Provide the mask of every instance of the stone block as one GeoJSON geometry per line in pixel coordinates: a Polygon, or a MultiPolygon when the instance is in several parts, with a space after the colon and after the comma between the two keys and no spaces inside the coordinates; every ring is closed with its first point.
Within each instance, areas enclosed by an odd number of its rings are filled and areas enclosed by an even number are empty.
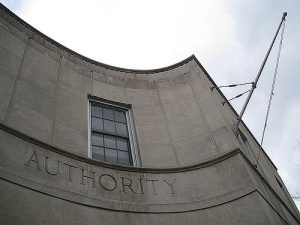
{"type": "Polygon", "coordinates": [[[32,47],[28,47],[22,68],[20,76],[20,80],[30,85],[35,89],[47,96],[55,97],[56,88],[57,84],[57,79],[59,68],[59,63],[50,58],[46,55],[42,54],[33,48],[32,47]]]}
{"type": "Polygon", "coordinates": [[[204,115],[208,125],[209,126],[211,131],[213,131],[225,125],[225,121],[216,104],[214,97],[213,98],[209,85],[208,87],[203,84],[201,80],[200,76],[204,76],[203,74],[195,71],[196,70],[191,70],[190,74],[189,75],[191,80],[190,85],[194,92],[198,102],[199,102],[201,109],[204,115]]]}
{"type": "Polygon", "coordinates": [[[126,88],[126,94],[128,103],[135,105],[141,106],[142,105],[160,105],[159,98],[156,91],[153,89],[134,89],[126,88]]]}
{"type": "Polygon", "coordinates": [[[222,162],[221,161],[222,169],[222,173],[227,174],[225,175],[229,186],[232,190],[236,189],[240,187],[246,187],[254,184],[247,169],[246,164],[244,160],[241,155],[235,155],[235,156],[228,159],[222,162]]]}
{"type": "Polygon", "coordinates": [[[0,72],[0,103],[1,101],[0,108],[0,121],[4,121],[8,107],[11,97],[12,92],[13,90],[13,86],[15,81],[1,71],[0,72]]]}
{"type": "Polygon", "coordinates": [[[99,75],[96,75],[98,78],[93,80],[93,95],[104,99],[122,103],[126,103],[126,95],[125,90],[121,81],[115,82],[115,79],[112,79],[110,76],[110,82],[115,84],[113,85],[103,82],[104,77],[100,78],[99,77],[99,75]]]}
{"type": "Polygon", "coordinates": [[[149,143],[147,144],[154,143],[163,143],[165,144],[170,143],[170,139],[167,130],[167,129],[163,124],[159,126],[136,126],[136,130],[139,142],[140,143],[149,143]]]}
{"type": "Polygon", "coordinates": [[[53,144],[69,149],[73,152],[77,152],[83,155],[88,155],[87,147],[88,148],[87,142],[88,116],[88,100],[87,96],[90,90],[91,86],[90,78],[86,76],[81,75],[74,71],[64,66],[62,67],[57,97],[55,119],[54,131],[53,144]]]}
{"type": "Polygon", "coordinates": [[[106,87],[107,94],[108,100],[109,100],[122,103],[126,103],[125,88],[122,86],[118,86],[107,84],[106,87]]]}
{"type": "Polygon", "coordinates": [[[0,25],[0,46],[5,50],[18,57],[22,57],[25,48],[25,44],[23,39],[22,41],[15,32],[5,26],[1,20],[0,25]]]}
{"type": "Polygon", "coordinates": [[[230,131],[228,127],[224,126],[212,132],[213,137],[218,149],[220,152],[224,152],[232,150],[238,147],[238,144],[232,131],[230,131]]]}
{"type": "Polygon", "coordinates": [[[80,129],[82,130],[75,129],[62,123],[63,122],[57,121],[54,126],[53,143],[54,145],[66,150],[67,150],[73,153],[86,156],[88,155],[88,133],[87,129],[80,129]]]}
{"type": "Polygon", "coordinates": [[[65,88],[61,87],[59,91],[59,95],[57,99],[56,112],[55,117],[56,115],[56,122],[59,123],[61,122],[68,126],[69,126],[75,129],[82,130],[87,128],[88,124],[88,102],[87,95],[83,97],[81,96],[76,96],[75,94],[67,93],[69,92],[65,88]]]}
{"type": "Polygon", "coordinates": [[[182,165],[196,164],[201,162],[214,156],[218,153],[216,146],[210,134],[202,134],[204,135],[199,135],[179,142],[175,142],[175,148],[176,154],[178,158],[179,164],[182,165]]]}
{"type": "Polygon", "coordinates": [[[155,126],[157,127],[165,125],[164,126],[163,131],[160,132],[167,132],[166,124],[163,113],[160,105],[133,105],[132,110],[133,116],[134,114],[135,123],[142,127],[145,126],[155,126]]]}
{"type": "Polygon", "coordinates": [[[139,148],[142,161],[144,167],[152,167],[156,168],[167,167],[173,167],[177,166],[177,162],[175,154],[173,149],[171,145],[170,144],[156,143],[139,143],[139,148]]]}
{"type": "Polygon", "coordinates": [[[49,141],[51,135],[51,131],[53,123],[53,119],[54,99],[41,93],[35,89],[31,86],[23,82],[19,81],[17,86],[15,95],[13,97],[10,110],[7,117],[6,124],[28,135],[43,141],[49,141]]]}
{"type": "Polygon", "coordinates": [[[140,79],[134,78],[136,79],[126,79],[125,84],[125,88],[132,89],[140,89],[142,90],[155,89],[155,85],[153,81],[151,80],[140,79]]]}
{"type": "Polygon", "coordinates": [[[101,98],[105,99],[109,99],[109,97],[107,91],[107,84],[99,81],[95,79],[93,81],[93,92],[92,90],[93,95],[98,97],[101,98]]]}
{"type": "Polygon", "coordinates": [[[169,127],[170,131],[170,134],[174,142],[182,141],[188,139],[205,134],[209,132],[206,125],[202,119],[198,117],[194,119],[189,119],[185,121],[181,121],[176,123],[172,122],[168,122],[169,127]]]}

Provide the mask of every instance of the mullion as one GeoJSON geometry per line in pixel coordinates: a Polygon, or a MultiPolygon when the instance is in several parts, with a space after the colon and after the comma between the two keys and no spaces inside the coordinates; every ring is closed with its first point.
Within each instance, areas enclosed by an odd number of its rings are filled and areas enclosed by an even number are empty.
{"type": "Polygon", "coordinates": [[[92,115],[92,117],[94,117],[103,119],[116,122],[120,123],[127,124],[127,122],[117,121],[115,118],[114,112],[113,115],[114,119],[113,120],[111,119],[104,118],[103,111],[104,108],[112,110],[113,112],[117,111],[120,112],[125,113],[125,109],[124,111],[117,110],[112,107],[104,107],[100,105],[100,106],[102,113],[102,117],[100,117],[92,115]]]}
{"type": "MultiPolygon", "coordinates": [[[[124,152],[128,152],[128,151],[120,149],[116,149],[116,150],[124,152]]],[[[103,146],[98,146],[101,147],[103,146]]]]}
{"type": "MultiPolygon", "coordinates": [[[[97,117],[95,118],[100,118],[101,119],[110,121],[118,123],[126,124],[127,126],[127,122],[116,121],[115,119],[113,120],[105,118],[97,117]]],[[[91,116],[94,117],[96,116],[91,116]]]]}
{"type": "MultiPolygon", "coordinates": [[[[117,152],[117,160],[119,164],[124,165],[128,165],[126,164],[120,163],[119,156],[119,152],[123,152],[119,150],[117,152]]],[[[132,163],[131,153],[130,155],[128,151],[127,154],[128,152],[127,156],[128,154],[128,160],[130,166],[132,163]]]]}
{"type": "Polygon", "coordinates": [[[102,146],[94,145],[92,146],[102,147],[106,149],[110,149],[118,151],[125,152],[129,153],[129,151],[127,151],[115,148],[108,147],[102,146]]]}
{"type": "Polygon", "coordinates": [[[116,151],[117,155],[117,159],[116,157],[117,161],[118,164],[118,150],[113,148],[108,148],[104,147],[104,153],[105,157],[104,158],[106,162],[111,162],[107,160],[106,157],[106,150],[109,150],[107,151],[112,150],[114,150],[111,152],[116,151]]]}
{"type": "Polygon", "coordinates": [[[103,117],[100,117],[92,115],[92,117],[96,118],[103,119],[103,117]]]}
{"type": "Polygon", "coordinates": [[[91,131],[93,132],[97,132],[95,133],[110,135],[116,137],[118,137],[129,140],[127,136],[123,136],[115,134],[105,131],[101,132],[103,131],[93,130],[91,131]]]}
{"type": "Polygon", "coordinates": [[[101,147],[105,148],[105,146],[98,145],[96,144],[92,144],[92,146],[101,147]]]}
{"type": "Polygon", "coordinates": [[[109,149],[119,151],[119,150],[114,148],[108,147],[104,147],[105,149],[109,149]]]}
{"type": "MultiPolygon", "coordinates": [[[[118,110],[112,107],[102,107],[102,111],[103,119],[109,120],[112,121],[121,123],[126,124],[127,124],[127,122],[117,121],[115,117],[115,113],[116,111],[119,112],[125,113],[125,110],[118,110]],[[113,117],[114,119],[113,120],[111,119],[104,118],[103,112],[103,108],[109,109],[113,111],[113,117]]],[[[126,116],[125,117],[126,119],[126,116]]]]}
{"type": "Polygon", "coordinates": [[[120,163],[119,160],[119,151],[117,151],[117,162],[120,163]]]}
{"type": "MultiPolygon", "coordinates": [[[[129,143],[128,145],[129,139],[127,138],[123,138],[125,137],[115,135],[111,135],[107,133],[98,132],[96,131],[92,131],[92,132],[100,134],[112,136],[114,137],[116,141],[116,149],[114,150],[122,151],[124,152],[130,152],[131,149],[129,143]],[[120,138],[126,140],[127,144],[127,149],[128,147],[127,151],[126,150],[118,149],[117,146],[117,140],[116,138],[120,138]]],[[[92,143],[93,146],[104,147],[105,149],[104,137],[103,135],[103,146],[94,144],[92,143]]],[[[115,148],[111,148],[109,149],[113,149],[115,148]]]]}
{"type": "Polygon", "coordinates": [[[91,133],[91,142],[92,146],[104,147],[104,135],[102,133],[93,131],[91,133]],[[102,139],[103,146],[93,143],[93,134],[98,134],[95,136],[100,135],[102,136],[98,137],[100,136],[96,137],[102,139]]]}

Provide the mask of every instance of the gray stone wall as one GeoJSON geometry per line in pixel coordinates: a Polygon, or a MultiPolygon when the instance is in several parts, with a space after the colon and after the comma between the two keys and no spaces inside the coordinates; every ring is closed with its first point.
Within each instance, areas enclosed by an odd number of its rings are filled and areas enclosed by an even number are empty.
{"type": "Polygon", "coordinates": [[[237,116],[230,104],[222,104],[226,99],[218,89],[211,90],[215,85],[207,73],[194,56],[172,66],[161,69],[145,71],[123,69],[102,64],[84,57],[62,46],[39,32],[0,5],[0,180],[0,220],[5,224],[182,224],[299,224],[299,214],[274,166],[245,125],[241,124],[241,130],[248,140],[255,158],[261,150],[260,163],[257,168],[242,140],[237,138],[231,127],[237,116]],[[100,162],[88,158],[89,132],[88,112],[89,96],[131,105],[131,109],[137,143],[138,167],[128,167],[100,162]]]}
{"type": "MultiPolygon", "coordinates": [[[[122,72],[109,69],[98,68],[79,59],[73,60],[58,54],[53,48],[47,48],[44,42],[25,33],[19,34],[23,39],[18,39],[18,36],[12,34],[10,29],[2,25],[1,28],[2,34],[1,38],[2,58],[14,65],[7,67],[7,62],[3,62],[1,77],[5,82],[3,82],[3,98],[5,102],[1,109],[1,121],[6,125],[40,140],[75,153],[87,156],[88,141],[88,94],[112,101],[131,104],[141,160],[140,165],[155,167],[176,166],[193,164],[237,147],[237,143],[233,142],[232,133],[228,128],[224,119],[212,98],[212,94],[208,86],[202,80],[207,79],[199,66],[192,60],[184,62],[181,66],[165,71],[160,71],[149,74],[140,74],[133,72],[122,72]],[[20,44],[20,49],[15,49],[15,43],[20,44]],[[17,50],[18,60],[15,60],[17,50]]],[[[2,24],[8,25],[2,20],[2,24]]]]}

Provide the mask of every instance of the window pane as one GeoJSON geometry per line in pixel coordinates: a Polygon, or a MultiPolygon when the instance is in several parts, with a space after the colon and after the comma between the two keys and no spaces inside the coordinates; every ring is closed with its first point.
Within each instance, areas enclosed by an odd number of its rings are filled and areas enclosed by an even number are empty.
{"type": "Polygon", "coordinates": [[[95,130],[103,130],[103,120],[95,117],[92,117],[92,129],[95,130]]]}
{"type": "Polygon", "coordinates": [[[104,148],[95,146],[92,146],[92,158],[97,160],[104,161],[104,148]]]}
{"type": "Polygon", "coordinates": [[[105,148],[105,160],[109,162],[116,163],[117,163],[117,151],[112,149],[109,149],[105,148]]]}
{"type": "Polygon", "coordinates": [[[127,140],[122,138],[116,138],[117,142],[117,149],[125,151],[128,151],[128,147],[127,140]]]}
{"type": "Polygon", "coordinates": [[[114,112],[115,114],[115,121],[126,123],[126,121],[125,112],[120,111],[116,111],[114,112]]]}
{"type": "Polygon", "coordinates": [[[99,117],[103,118],[102,117],[102,108],[98,106],[92,105],[91,112],[92,116],[99,117]]]}
{"type": "Polygon", "coordinates": [[[127,129],[127,125],[122,123],[117,123],[116,121],[116,133],[122,136],[123,136],[127,137],[128,135],[127,129]]]}
{"type": "Polygon", "coordinates": [[[95,145],[99,146],[103,146],[103,134],[94,133],[93,131],[92,136],[92,144],[95,145]]]}
{"type": "Polygon", "coordinates": [[[105,119],[114,120],[114,111],[112,109],[104,108],[103,109],[103,118],[105,119]]]}
{"type": "Polygon", "coordinates": [[[104,146],[110,148],[116,148],[116,141],[114,136],[106,135],[104,135],[104,146]]]}
{"type": "Polygon", "coordinates": [[[128,152],[118,151],[118,162],[121,164],[126,165],[130,165],[129,157],[128,152]]]}
{"type": "Polygon", "coordinates": [[[125,165],[132,165],[131,161],[131,157],[129,137],[129,128],[127,125],[126,109],[120,108],[116,106],[108,105],[91,101],[90,106],[90,117],[91,121],[90,140],[91,152],[92,158],[96,160],[103,161],[125,165]]]}
{"type": "Polygon", "coordinates": [[[104,120],[104,131],[110,132],[114,134],[115,134],[116,130],[115,132],[115,122],[108,120],[104,120]]]}

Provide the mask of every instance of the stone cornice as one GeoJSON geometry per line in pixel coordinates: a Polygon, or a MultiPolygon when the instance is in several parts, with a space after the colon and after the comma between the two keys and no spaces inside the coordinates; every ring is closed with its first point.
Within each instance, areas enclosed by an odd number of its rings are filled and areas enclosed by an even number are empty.
{"type": "Polygon", "coordinates": [[[227,159],[239,153],[243,153],[238,148],[233,150],[205,160],[196,164],[186,166],[178,167],[155,168],[145,167],[137,167],[120,165],[97,161],[87,157],[80,155],[71,153],[71,152],[62,149],[46,143],[38,140],[29,136],[10,127],[0,122],[0,129],[23,140],[52,152],[59,154],[66,157],[86,163],[101,167],[113,169],[117,170],[134,172],[149,173],[175,173],[189,171],[198,169],[209,166],[211,165],[227,159]]]}

